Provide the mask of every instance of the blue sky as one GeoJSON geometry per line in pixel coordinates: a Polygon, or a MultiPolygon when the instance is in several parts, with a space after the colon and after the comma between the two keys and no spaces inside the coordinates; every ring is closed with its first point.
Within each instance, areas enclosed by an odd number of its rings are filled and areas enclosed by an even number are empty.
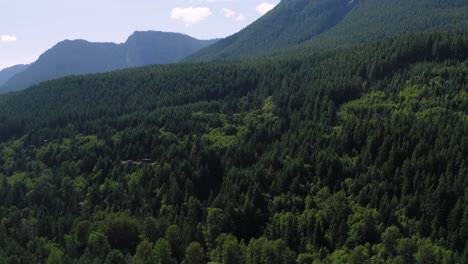
{"type": "Polygon", "coordinates": [[[36,60],[38,56],[58,42],[67,39],[84,39],[96,42],[112,42],[121,43],[136,30],[154,30],[184,33],[200,39],[207,39],[225,37],[238,31],[254,21],[281,1],[279,0],[0,0],[0,69],[14,65],[30,63],[36,60]]]}

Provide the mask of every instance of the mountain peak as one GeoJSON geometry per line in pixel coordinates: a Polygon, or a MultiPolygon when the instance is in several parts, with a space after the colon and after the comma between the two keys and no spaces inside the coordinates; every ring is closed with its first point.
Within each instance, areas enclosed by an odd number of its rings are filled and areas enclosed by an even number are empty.
{"type": "Polygon", "coordinates": [[[136,31],[127,39],[126,43],[118,44],[107,42],[99,43],[91,42],[82,39],[68,40],[63,40],[42,54],[37,61],[25,70],[16,74],[7,81],[0,87],[0,93],[9,91],[20,90],[43,81],[58,78],[69,75],[88,74],[109,71],[131,67],[136,67],[155,64],[164,64],[177,62],[198,50],[215,42],[212,40],[199,40],[183,34],[157,31],[136,31]]]}

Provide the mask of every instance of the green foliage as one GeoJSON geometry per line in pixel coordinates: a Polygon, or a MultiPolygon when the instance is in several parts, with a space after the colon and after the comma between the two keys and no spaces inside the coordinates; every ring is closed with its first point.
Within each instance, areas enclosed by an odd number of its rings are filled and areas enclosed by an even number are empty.
{"type": "Polygon", "coordinates": [[[63,263],[63,257],[64,253],[61,251],[57,249],[53,249],[55,250],[51,250],[51,252],[49,256],[46,261],[46,264],[59,264],[63,263]]]}
{"type": "MultiPolygon", "coordinates": [[[[413,33],[464,30],[468,27],[468,20],[465,15],[468,11],[468,3],[463,0],[450,1],[428,0],[408,0],[404,1],[368,0],[283,0],[271,11],[241,31],[201,50],[192,55],[188,59],[193,61],[200,60],[219,60],[257,57],[261,58],[275,56],[290,56],[292,52],[318,51],[334,49],[358,45],[389,37],[396,37],[413,33]]],[[[436,45],[434,49],[444,49],[444,45],[436,45]]]]}
{"type": "Polygon", "coordinates": [[[276,263],[281,264],[294,263],[295,259],[295,253],[290,250],[286,244],[282,239],[274,240],[270,240],[265,237],[262,237],[256,240],[252,239],[248,246],[248,263],[259,263],[263,264],[270,263],[276,263]]]}
{"type": "Polygon", "coordinates": [[[221,263],[226,264],[236,264],[245,263],[246,261],[245,251],[245,247],[246,246],[241,243],[239,245],[239,243],[235,237],[231,235],[227,235],[226,237],[219,237],[218,240],[218,244],[221,249],[222,249],[221,256],[221,263]]]}
{"type": "Polygon", "coordinates": [[[110,245],[113,249],[117,249],[122,250],[125,252],[129,252],[134,253],[139,240],[138,224],[136,220],[129,217],[123,214],[124,215],[116,215],[112,217],[110,221],[106,230],[106,234],[110,245]]]}
{"type": "Polygon", "coordinates": [[[171,245],[166,239],[162,238],[157,241],[156,242],[154,248],[155,260],[156,258],[156,263],[161,264],[169,264],[176,263],[176,260],[173,258],[172,253],[171,245]]]}
{"type": "Polygon", "coordinates": [[[127,263],[125,258],[122,253],[118,250],[112,250],[107,256],[104,263],[107,264],[123,264],[127,263]]]}
{"type": "Polygon", "coordinates": [[[88,243],[88,247],[94,255],[102,257],[106,256],[107,254],[110,250],[110,246],[108,242],[107,238],[103,233],[95,231],[93,231],[89,236],[88,243]]]}
{"type": "Polygon", "coordinates": [[[356,264],[360,264],[358,263],[365,264],[369,264],[370,262],[369,250],[364,246],[363,245],[359,245],[352,250],[349,255],[349,263],[356,264]]]}
{"type": "Polygon", "coordinates": [[[183,243],[182,230],[176,225],[172,225],[167,228],[165,235],[165,238],[169,243],[171,247],[171,250],[175,258],[179,260],[179,261],[183,258],[184,248],[185,248],[183,243]]]}
{"type": "Polygon", "coordinates": [[[205,263],[205,257],[204,250],[200,243],[196,242],[191,242],[188,246],[185,251],[185,257],[184,264],[201,264],[205,263]]]}
{"type": "Polygon", "coordinates": [[[154,263],[153,247],[152,243],[146,240],[142,240],[138,245],[136,249],[136,252],[132,262],[135,263],[154,263]]]}
{"type": "Polygon", "coordinates": [[[262,54],[269,51],[288,47],[295,44],[302,43],[322,33],[337,24],[355,5],[343,0],[330,0],[320,1],[298,0],[280,1],[277,7],[241,31],[218,42],[200,51],[189,57],[189,59],[195,60],[244,58],[253,55],[262,54]]]}
{"type": "Polygon", "coordinates": [[[348,46],[367,42],[388,37],[399,36],[419,32],[437,32],[455,30],[466,30],[468,21],[464,15],[468,10],[468,3],[463,0],[448,1],[426,0],[421,1],[411,0],[397,3],[393,1],[375,0],[366,0],[359,3],[356,8],[340,21],[337,26],[325,32],[305,45],[313,49],[323,48],[348,46]]]}
{"type": "Polygon", "coordinates": [[[150,67],[90,76],[76,76],[45,83],[23,92],[0,97],[0,259],[2,263],[42,263],[51,262],[78,263],[206,263],[412,263],[416,262],[465,263],[467,254],[468,205],[467,178],[468,121],[467,112],[468,40],[465,32],[421,34],[388,40],[346,50],[265,61],[194,63],[150,67]]]}

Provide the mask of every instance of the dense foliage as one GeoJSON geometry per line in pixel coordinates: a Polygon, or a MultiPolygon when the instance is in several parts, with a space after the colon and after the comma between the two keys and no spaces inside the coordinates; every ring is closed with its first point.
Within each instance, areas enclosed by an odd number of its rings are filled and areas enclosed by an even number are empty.
{"type": "Polygon", "coordinates": [[[271,57],[275,52],[288,57],[291,53],[291,49],[307,49],[315,51],[348,47],[390,37],[394,37],[412,33],[425,32],[442,32],[468,29],[468,0],[452,0],[448,1],[434,0],[293,0],[282,0],[278,6],[261,18],[241,31],[233,35],[197,52],[188,58],[192,60],[233,59],[244,59],[254,55],[260,57],[271,57]]]}
{"type": "Polygon", "coordinates": [[[223,263],[460,263],[468,261],[468,78],[468,36],[464,33],[415,35],[325,54],[255,62],[198,63],[150,67],[82,77],[70,77],[45,83],[22,92],[0,97],[0,263],[204,263],[208,261],[223,263]]]}
{"type": "Polygon", "coordinates": [[[396,0],[364,0],[353,10],[335,27],[305,44],[310,48],[319,49],[334,47],[343,47],[363,43],[383,38],[402,35],[417,32],[441,32],[453,30],[464,30],[468,29],[468,1],[464,0],[453,0],[449,1],[431,0],[408,0],[404,1],[396,0]]]}
{"type": "Polygon", "coordinates": [[[299,43],[303,43],[324,32],[338,23],[359,1],[349,4],[349,0],[284,0],[279,3],[277,7],[241,31],[199,51],[188,59],[193,60],[224,59],[242,58],[263,53],[274,50],[288,47],[299,43]]]}

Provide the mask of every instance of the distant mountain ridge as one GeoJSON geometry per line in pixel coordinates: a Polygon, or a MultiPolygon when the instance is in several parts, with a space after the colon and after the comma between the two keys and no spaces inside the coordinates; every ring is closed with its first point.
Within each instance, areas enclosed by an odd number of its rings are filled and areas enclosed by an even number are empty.
{"type": "Polygon", "coordinates": [[[21,65],[17,65],[6,68],[0,71],[0,85],[4,84],[5,83],[11,78],[18,73],[22,71],[28,67],[30,65],[26,65],[20,64],[21,65]]]}
{"type": "Polygon", "coordinates": [[[331,49],[362,44],[385,38],[421,32],[433,32],[467,30],[468,26],[468,1],[464,0],[441,1],[436,0],[293,0],[282,0],[273,10],[241,31],[195,53],[187,59],[192,61],[209,60],[241,59],[253,56],[261,56],[285,50],[284,54],[290,54],[292,48],[315,50],[331,49]]]}
{"type": "Polygon", "coordinates": [[[126,42],[121,44],[111,43],[94,43],[83,40],[66,40],[59,43],[41,55],[37,61],[31,64],[28,68],[18,72],[15,76],[10,76],[0,88],[0,93],[20,90],[39,83],[43,81],[63,77],[69,75],[89,74],[109,71],[127,68],[156,64],[165,64],[177,62],[200,49],[215,42],[217,40],[199,40],[183,34],[154,31],[139,32],[137,31],[128,38],[126,42]]]}
{"type": "Polygon", "coordinates": [[[173,63],[183,60],[190,61],[226,60],[278,55],[285,56],[306,50],[312,52],[363,44],[385,38],[423,32],[462,31],[468,29],[468,0],[460,0],[443,1],[435,0],[282,0],[275,8],[247,27],[233,35],[221,40],[198,40],[183,34],[159,32],[136,32],[128,38],[126,42],[121,44],[109,43],[92,43],[81,40],[61,42],[42,55],[38,60],[25,70],[12,77],[2,85],[0,76],[0,93],[24,89],[42,81],[62,77],[67,75],[95,73],[145,65],[173,63]]]}
{"type": "Polygon", "coordinates": [[[137,67],[155,64],[164,64],[177,62],[181,60],[202,48],[212,44],[218,40],[199,40],[182,34],[157,32],[141,32],[137,31],[128,38],[124,45],[126,57],[126,64],[131,67],[137,67]],[[152,45],[156,43],[159,45],[152,45]]]}

